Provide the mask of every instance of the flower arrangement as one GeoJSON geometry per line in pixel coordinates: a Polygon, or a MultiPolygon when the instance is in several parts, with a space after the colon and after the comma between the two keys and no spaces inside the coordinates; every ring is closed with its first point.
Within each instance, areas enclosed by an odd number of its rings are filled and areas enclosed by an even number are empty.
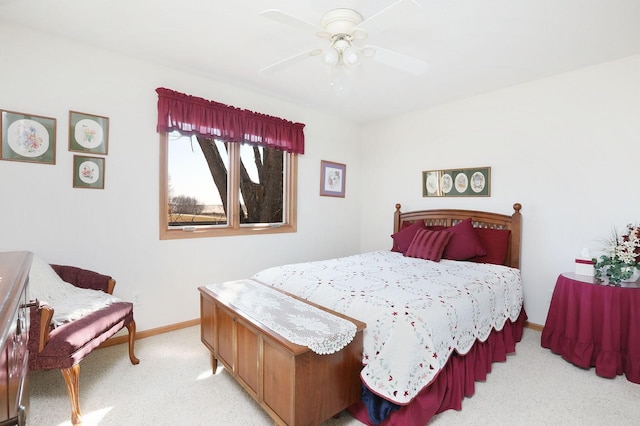
{"type": "Polygon", "coordinates": [[[606,277],[609,283],[615,285],[619,286],[621,282],[627,280],[632,277],[636,269],[640,270],[640,226],[629,224],[626,228],[626,233],[619,235],[615,227],[609,241],[609,245],[605,249],[606,254],[601,256],[600,259],[593,259],[595,266],[595,277],[601,280],[606,277]]]}

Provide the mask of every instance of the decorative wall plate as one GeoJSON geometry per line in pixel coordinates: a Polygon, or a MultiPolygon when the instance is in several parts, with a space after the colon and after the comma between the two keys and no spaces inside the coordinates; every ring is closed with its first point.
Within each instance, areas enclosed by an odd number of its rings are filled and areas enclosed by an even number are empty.
{"type": "Polygon", "coordinates": [[[485,175],[480,172],[475,172],[471,177],[471,188],[475,193],[479,193],[480,192],[484,189],[486,182],[485,175]]]}
{"type": "Polygon", "coordinates": [[[467,190],[469,181],[467,176],[463,173],[459,173],[455,178],[455,187],[456,191],[460,193],[464,193],[467,190]]]}
{"type": "Polygon", "coordinates": [[[442,191],[446,194],[447,194],[452,190],[453,184],[453,180],[450,174],[446,173],[442,176],[441,183],[442,191]]]}

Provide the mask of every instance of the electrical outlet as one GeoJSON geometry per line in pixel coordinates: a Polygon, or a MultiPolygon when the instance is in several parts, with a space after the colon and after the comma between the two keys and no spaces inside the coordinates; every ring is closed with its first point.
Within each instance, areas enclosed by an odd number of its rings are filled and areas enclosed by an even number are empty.
{"type": "Polygon", "coordinates": [[[133,306],[137,306],[141,304],[141,297],[140,292],[134,292],[133,295],[133,302],[131,302],[135,305],[133,306]]]}

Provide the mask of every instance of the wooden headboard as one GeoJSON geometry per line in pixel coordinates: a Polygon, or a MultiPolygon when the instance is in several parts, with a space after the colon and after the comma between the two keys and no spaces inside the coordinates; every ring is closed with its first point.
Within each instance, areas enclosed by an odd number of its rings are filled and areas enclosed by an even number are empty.
{"type": "Polygon", "coordinates": [[[472,218],[473,226],[477,228],[504,229],[510,230],[510,240],[505,265],[516,268],[520,268],[521,234],[522,218],[520,212],[522,207],[520,203],[513,204],[514,213],[511,215],[507,215],[489,212],[470,210],[442,209],[436,210],[425,210],[409,212],[401,212],[401,204],[396,204],[396,210],[394,216],[394,233],[401,229],[404,222],[415,222],[420,220],[424,221],[426,226],[452,226],[468,218],[472,218]]]}

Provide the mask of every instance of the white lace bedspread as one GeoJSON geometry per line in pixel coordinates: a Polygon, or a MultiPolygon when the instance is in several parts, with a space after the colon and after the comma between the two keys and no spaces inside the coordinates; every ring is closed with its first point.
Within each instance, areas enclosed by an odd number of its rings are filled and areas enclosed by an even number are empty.
{"type": "Polygon", "coordinates": [[[364,322],[365,322],[362,380],[374,393],[398,404],[407,404],[435,378],[454,350],[461,354],[467,353],[476,340],[485,341],[493,329],[501,330],[507,319],[515,321],[521,312],[523,293],[519,270],[503,266],[457,261],[443,260],[438,263],[404,256],[387,250],[334,259],[275,267],[260,272],[252,278],[364,322]]]}
{"type": "Polygon", "coordinates": [[[206,288],[217,294],[220,301],[230,304],[241,310],[244,314],[264,324],[281,336],[293,343],[304,346],[319,354],[329,354],[337,352],[349,344],[355,336],[357,330],[355,324],[277,291],[272,288],[251,280],[240,280],[207,285],[206,288]]]}

